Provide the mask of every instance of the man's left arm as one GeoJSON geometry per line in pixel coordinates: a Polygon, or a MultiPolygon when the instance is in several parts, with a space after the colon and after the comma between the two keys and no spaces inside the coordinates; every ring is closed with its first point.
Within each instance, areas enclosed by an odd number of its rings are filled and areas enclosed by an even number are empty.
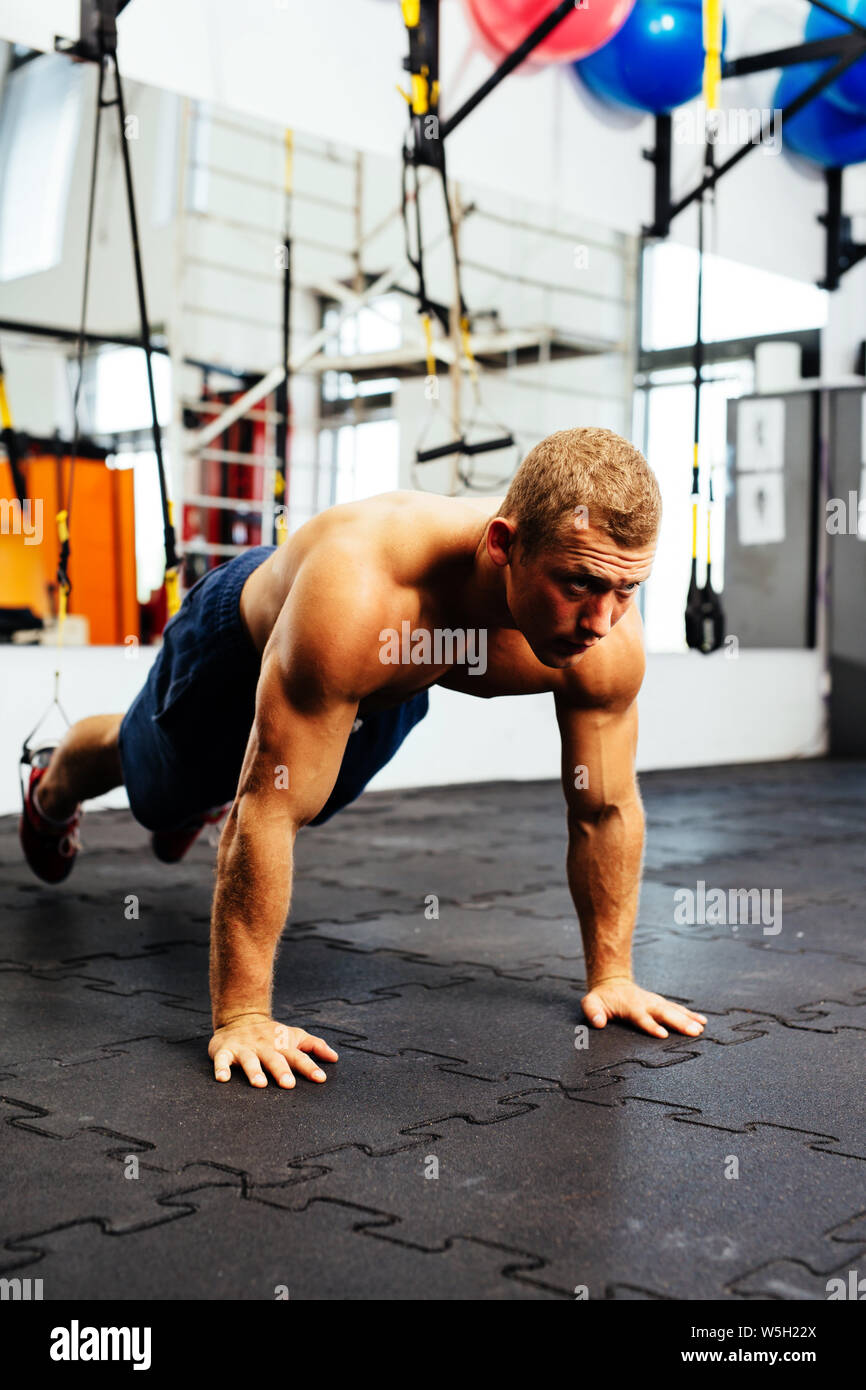
{"type": "Polygon", "coordinates": [[[642,661],[637,681],[625,679],[619,694],[594,699],[565,685],[555,696],[557,717],[562,739],[562,778],[567,808],[568,838],[567,875],[584,942],[588,992],[580,1002],[590,1023],[601,1028],[612,1018],[626,1019],[653,1036],[667,1037],[667,1028],[697,1036],[707,1021],[704,1016],[640,987],[633,979],[630,948],[638,909],[644,838],[644,816],[635,774],[637,735],[637,693],[642,675],[642,661]]]}

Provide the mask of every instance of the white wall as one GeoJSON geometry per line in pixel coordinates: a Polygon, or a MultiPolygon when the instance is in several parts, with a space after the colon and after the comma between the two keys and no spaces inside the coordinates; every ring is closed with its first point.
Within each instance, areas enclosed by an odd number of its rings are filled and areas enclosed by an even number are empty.
{"type": "MultiPolygon", "coordinates": [[[[397,4],[371,0],[247,0],[133,0],[119,19],[121,61],[126,75],[391,157],[401,145],[405,121],[403,101],[395,92],[407,43],[397,4]]],[[[631,234],[650,219],[652,169],[640,152],[651,140],[652,120],[611,113],[585,94],[567,68],[553,68],[512,74],[460,127],[448,143],[451,176],[475,180],[556,208],[592,216],[631,234]]],[[[824,203],[821,180],[781,159],[755,152],[727,176],[720,189],[718,253],[807,280],[820,275],[822,234],[814,219],[824,203]]],[[[798,39],[808,6],[801,0],[728,0],[729,54],[760,51],[798,39]]],[[[468,29],[461,0],[442,0],[442,111],[447,117],[492,69],[468,29]]],[[[77,26],[76,0],[4,0],[0,7],[0,35],[41,48],[51,48],[55,33],[75,34],[77,26]]],[[[774,77],[724,84],[726,105],[770,100],[774,77]]],[[[692,183],[699,151],[684,145],[677,150],[676,184],[679,192],[692,183]]],[[[674,225],[674,237],[692,242],[695,231],[688,212],[674,225]]],[[[856,171],[849,180],[862,204],[863,172],[856,171]]]]}

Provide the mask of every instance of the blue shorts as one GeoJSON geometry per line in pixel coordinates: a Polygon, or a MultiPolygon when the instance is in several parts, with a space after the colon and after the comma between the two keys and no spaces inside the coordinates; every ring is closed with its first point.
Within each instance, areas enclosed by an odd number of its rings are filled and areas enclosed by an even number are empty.
{"type": "MultiPolygon", "coordinates": [[[[207,573],[187,592],[179,611],[166,625],[160,650],[143,687],[124,716],[119,733],[120,758],[131,809],[136,819],[149,830],[170,830],[234,799],[254,717],[260,657],[241,621],[239,604],[242,587],[249,575],[273,553],[274,546],[257,546],[207,573]]],[[[375,773],[391,759],[412,727],[427,714],[428,696],[425,690],[397,707],[367,716],[349,737],[335,787],[311,825],[321,824],[358,796],[375,773]]]]}

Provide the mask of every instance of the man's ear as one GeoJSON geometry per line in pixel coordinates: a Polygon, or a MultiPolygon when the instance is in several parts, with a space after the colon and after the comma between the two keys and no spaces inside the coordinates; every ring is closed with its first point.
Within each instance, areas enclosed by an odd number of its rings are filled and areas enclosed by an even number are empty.
{"type": "Polygon", "coordinates": [[[515,524],[506,518],[496,517],[489,524],[487,536],[487,546],[488,554],[495,564],[502,567],[514,560],[517,533],[515,524]]]}

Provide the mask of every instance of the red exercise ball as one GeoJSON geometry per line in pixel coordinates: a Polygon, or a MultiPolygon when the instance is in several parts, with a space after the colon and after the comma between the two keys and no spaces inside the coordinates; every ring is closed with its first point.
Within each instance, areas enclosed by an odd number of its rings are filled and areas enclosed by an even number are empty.
{"type": "MultiPolygon", "coordinates": [[[[608,42],[625,22],[634,6],[635,0],[588,0],[584,8],[578,5],[532,52],[526,62],[537,65],[572,61],[594,52],[608,42]]],[[[467,11],[488,53],[498,62],[512,52],[555,7],[557,0],[466,0],[467,11]]]]}

